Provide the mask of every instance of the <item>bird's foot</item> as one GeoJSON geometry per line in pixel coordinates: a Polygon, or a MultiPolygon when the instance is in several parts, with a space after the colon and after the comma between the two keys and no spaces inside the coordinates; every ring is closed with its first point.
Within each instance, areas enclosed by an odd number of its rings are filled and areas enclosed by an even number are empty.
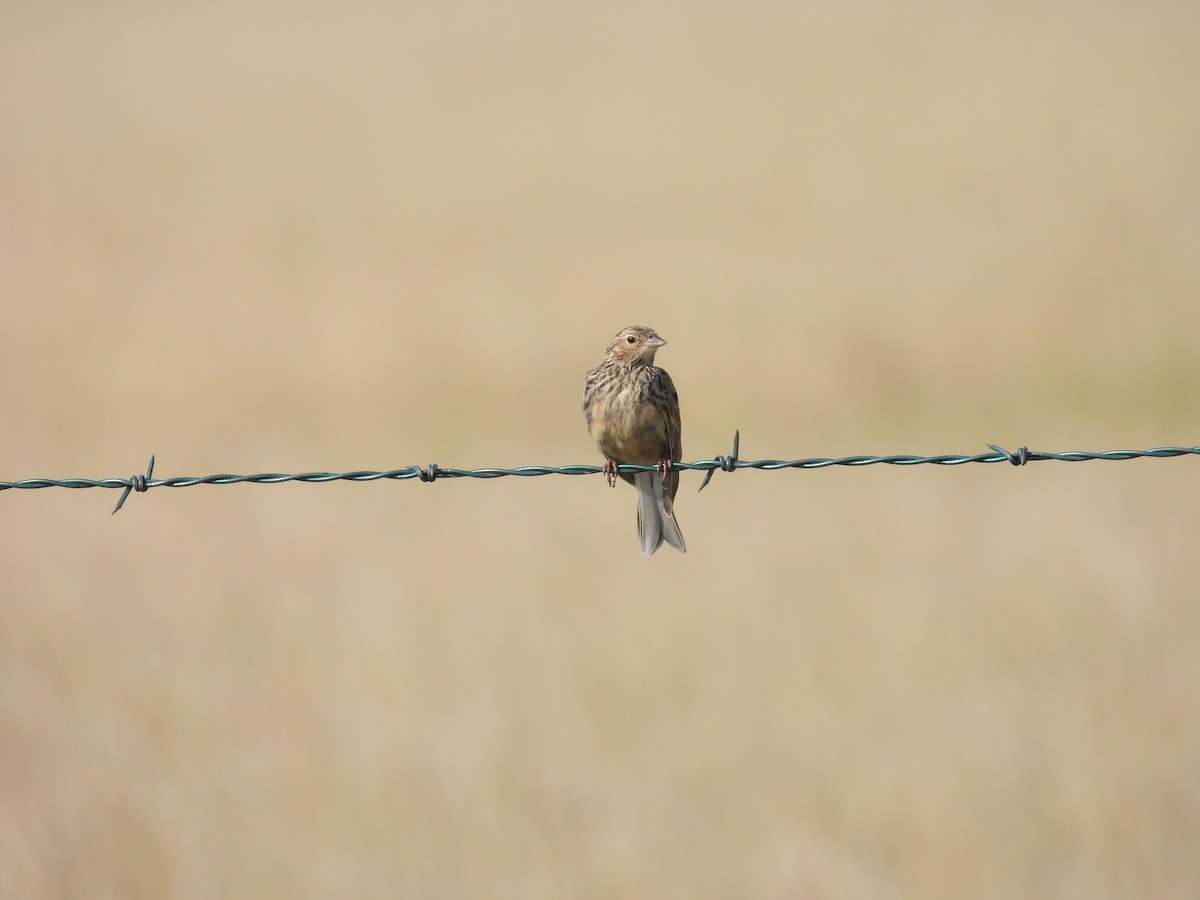
{"type": "Polygon", "coordinates": [[[610,487],[614,487],[617,479],[617,461],[609,459],[606,462],[602,470],[610,487]]]}

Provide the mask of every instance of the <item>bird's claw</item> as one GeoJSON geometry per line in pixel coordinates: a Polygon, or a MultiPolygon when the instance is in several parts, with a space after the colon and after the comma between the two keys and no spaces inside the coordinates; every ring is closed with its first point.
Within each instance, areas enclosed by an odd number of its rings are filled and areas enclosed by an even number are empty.
{"type": "Polygon", "coordinates": [[[606,478],[610,487],[614,487],[617,479],[617,462],[611,459],[606,461],[602,471],[606,478]]]}
{"type": "Polygon", "coordinates": [[[656,466],[659,475],[665,480],[665,479],[673,467],[673,461],[667,457],[659,460],[656,466]]]}

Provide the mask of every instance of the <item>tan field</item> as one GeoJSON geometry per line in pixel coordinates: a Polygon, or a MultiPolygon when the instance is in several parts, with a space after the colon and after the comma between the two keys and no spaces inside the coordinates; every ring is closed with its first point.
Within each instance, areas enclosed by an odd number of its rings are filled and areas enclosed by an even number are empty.
{"type": "MultiPolygon", "coordinates": [[[[621,326],[650,324],[670,342],[659,356],[681,391],[685,461],[728,453],[738,428],[743,459],[985,452],[987,442],[1052,451],[1200,445],[1200,19],[1193,4],[781,4],[253,4],[9,4],[0,15],[0,479],[131,476],[157,455],[156,476],[601,462],[578,410],[583,377],[621,326]]],[[[0,898],[1195,898],[1200,883],[1200,457],[1164,460],[718,473],[702,495],[699,473],[684,473],[677,509],[690,552],[638,559],[633,491],[592,477],[152,488],[110,518],[117,490],[0,491],[0,898]]]]}

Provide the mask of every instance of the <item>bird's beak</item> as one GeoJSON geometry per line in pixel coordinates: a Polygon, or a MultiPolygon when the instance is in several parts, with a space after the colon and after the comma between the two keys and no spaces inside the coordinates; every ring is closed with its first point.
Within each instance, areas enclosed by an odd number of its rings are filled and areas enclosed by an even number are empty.
{"type": "Polygon", "coordinates": [[[656,335],[647,340],[646,346],[652,349],[656,349],[666,345],[666,341],[656,335]]]}

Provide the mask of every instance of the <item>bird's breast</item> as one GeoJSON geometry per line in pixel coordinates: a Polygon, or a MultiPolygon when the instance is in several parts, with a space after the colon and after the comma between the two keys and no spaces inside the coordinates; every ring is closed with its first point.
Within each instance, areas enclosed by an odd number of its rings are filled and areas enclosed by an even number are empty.
{"type": "Polygon", "coordinates": [[[652,402],[641,379],[628,379],[632,383],[615,385],[608,391],[600,392],[592,409],[591,432],[603,454],[623,462],[645,465],[653,464],[663,457],[668,447],[665,421],[652,402]]]}

